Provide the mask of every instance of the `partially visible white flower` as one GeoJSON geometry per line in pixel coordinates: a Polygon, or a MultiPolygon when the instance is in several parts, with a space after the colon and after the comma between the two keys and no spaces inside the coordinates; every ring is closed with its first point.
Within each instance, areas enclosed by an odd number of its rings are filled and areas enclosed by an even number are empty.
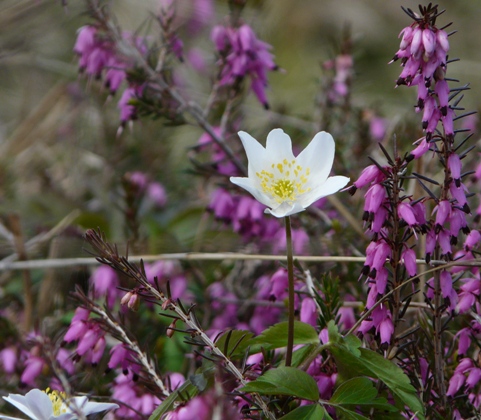
{"type": "MultiPolygon", "coordinates": [[[[9,394],[8,397],[2,397],[8,402],[12,404],[29,417],[34,420],[73,420],[78,418],[77,411],[86,416],[108,410],[119,408],[118,404],[108,403],[101,403],[89,402],[87,397],[74,397],[66,399],[65,394],[57,391],[45,392],[38,389],[33,389],[25,395],[15,394],[9,394]]],[[[12,417],[5,416],[0,413],[0,419],[23,420],[12,417]]]]}
{"type": "Polygon", "coordinates": [[[248,177],[230,177],[231,182],[243,188],[253,195],[257,200],[269,208],[264,211],[280,218],[303,211],[310,205],[321,198],[339,191],[349,182],[349,178],[342,176],[329,177],[333,165],[335,146],[332,136],[326,132],[318,132],[311,142],[297,157],[293,156],[291,138],[280,129],[274,129],[269,133],[265,148],[255,139],[247,133],[242,131],[238,133],[241,139],[248,158],[248,177]]]}

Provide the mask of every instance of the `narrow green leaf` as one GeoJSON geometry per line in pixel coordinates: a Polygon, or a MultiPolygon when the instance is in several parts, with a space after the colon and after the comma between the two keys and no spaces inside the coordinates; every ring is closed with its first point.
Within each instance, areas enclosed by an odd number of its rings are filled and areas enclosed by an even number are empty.
{"type": "Polygon", "coordinates": [[[299,407],[279,419],[280,420],[324,420],[326,412],[325,409],[318,404],[314,404],[312,405],[308,405],[299,407]]]}
{"type": "Polygon", "coordinates": [[[369,418],[347,408],[340,406],[335,406],[336,411],[337,415],[338,414],[340,419],[345,420],[369,420],[369,418]]]}
{"type": "Polygon", "coordinates": [[[199,394],[199,389],[195,385],[194,386],[188,378],[180,387],[169,395],[154,411],[149,418],[149,420],[160,420],[162,416],[172,410],[173,410],[175,402],[179,401],[183,401],[183,397],[184,398],[190,399],[194,397],[199,394]]]}
{"type": "Polygon", "coordinates": [[[220,336],[216,342],[216,344],[222,352],[231,358],[236,358],[243,357],[246,350],[249,344],[250,339],[255,335],[251,332],[243,330],[230,330],[220,336]]]}
{"type": "Polygon", "coordinates": [[[196,374],[187,379],[181,386],[170,394],[154,411],[149,418],[149,420],[160,420],[163,415],[173,410],[176,402],[180,402],[187,401],[198,395],[207,385],[208,382],[212,380],[216,367],[212,362],[205,360],[203,364],[196,372],[196,374]]]}
{"type": "MultiPolygon", "coordinates": [[[[247,344],[251,346],[251,353],[261,352],[261,348],[268,350],[287,346],[288,322],[282,322],[277,324],[276,324],[266,330],[258,336],[250,340],[247,344]]],[[[319,343],[318,332],[309,324],[298,321],[295,321],[294,326],[294,344],[315,344],[319,343]]]]}
{"type": "Polygon", "coordinates": [[[256,392],[263,395],[286,395],[312,401],[317,401],[319,397],[319,393],[316,381],[310,375],[305,372],[293,367],[280,367],[275,369],[271,369],[261,376],[240,389],[241,392],[256,392]]]}

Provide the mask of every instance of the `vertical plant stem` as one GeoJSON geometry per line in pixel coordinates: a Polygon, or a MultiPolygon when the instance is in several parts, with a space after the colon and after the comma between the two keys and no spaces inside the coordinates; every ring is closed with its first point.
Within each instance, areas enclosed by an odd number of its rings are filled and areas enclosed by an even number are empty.
{"type": "MultiPolygon", "coordinates": [[[[26,269],[22,271],[24,288],[23,292],[24,294],[24,321],[23,325],[24,331],[29,331],[33,325],[33,307],[34,303],[33,299],[32,282],[30,270],[26,269]]],[[[27,261],[28,259],[23,238],[19,216],[16,214],[11,214],[9,217],[9,228],[13,235],[17,254],[20,261],[27,261]]]]}
{"type": "Polygon", "coordinates": [[[291,366],[294,341],[294,285],[293,262],[292,234],[290,216],[285,216],[286,238],[287,259],[288,275],[288,332],[287,349],[285,366],[291,366]]]}

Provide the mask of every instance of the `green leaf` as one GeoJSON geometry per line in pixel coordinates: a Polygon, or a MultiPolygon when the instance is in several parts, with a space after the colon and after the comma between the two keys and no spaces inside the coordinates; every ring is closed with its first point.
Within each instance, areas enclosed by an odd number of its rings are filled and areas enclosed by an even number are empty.
{"type": "Polygon", "coordinates": [[[377,396],[377,392],[373,385],[372,381],[365,377],[357,377],[343,383],[338,387],[329,401],[329,403],[342,404],[355,404],[357,405],[371,402],[377,396]]]}
{"type": "Polygon", "coordinates": [[[241,392],[256,392],[263,395],[286,395],[312,401],[317,401],[319,397],[319,393],[316,381],[310,375],[305,372],[293,367],[280,367],[275,369],[271,369],[261,376],[240,389],[241,392]]]}
{"type": "Polygon", "coordinates": [[[216,340],[216,344],[219,349],[226,355],[230,358],[243,357],[246,350],[249,345],[249,341],[253,336],[254,334],[248,331],[242,330],[230,330],[223,334],[216,340]]]}
{"type": "Polygon", "coordinates": [[[340,376],[345,379],[355,376],[366,376],[378,379],[385,383],[395,397],[404,405],[408,406],[416,415],[419,420],[424,420],[424,408],[418,397],[415,389],[411,384],[408,378],[399,366],[386,359],[381,355],[370,350],[360,347],[358,340],[351,338],[343,338],[331,327],[329,333],[336,341],[329,346],[329,350],[335,358],[340,376]]]}
{"type": "Polygon", "coordinates": [[[336,409],[337,414],[338,414],[340,419],[347,420],[369,420],[369,418],[347,408],[341,406],[337,406],[336,409]]]}
{"type": "MultiPolygon", "coordinates": [[[[248,343],[251,347],[250,353],[252,354],[260,352],[262,348],[269,350],[282,347],[286,347],[287,345],[288,321],[276,324],[262,332],[260,335],[252,339],[248,343]]],[[[318,332],[309,324],[298,321],[295,321],[294,326],[294,345],[303,344],[315,344],[319,343],[318,332]]]]}
{"type": "Polygon", "coordinates": [[[341,405],[345,408],[351,408],[345,406],[357,406],[376,409],[389,412],[391,413],[399,411],[395,406],[388,404],[387,400],[383,397],[377,398],[378,393],[372,381],[365,377],[356,377],[341,384],[335,391],[333,395],[327,404],[334,405],[336,409],[341,405]]]}
{"type": "Polygon", "coordinates": [[[318,404],[314,404],[312,405],[308,405],[299,407],[295,409],[286,415],[280,418],[279,420],[321,420],[328,419],[324,416],[327,415],[325,409],[318,404]]]}

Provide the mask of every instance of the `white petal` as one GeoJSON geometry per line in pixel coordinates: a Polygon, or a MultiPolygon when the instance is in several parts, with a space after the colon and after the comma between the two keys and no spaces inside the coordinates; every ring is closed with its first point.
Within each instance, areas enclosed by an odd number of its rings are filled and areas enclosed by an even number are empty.
{"type": "Polygon", "coordinates": [[[285,202],[275,208],[271,209],[266,209],[265,212],[279,218],[292,215],[300,212],[305,210],[305,209],[302,205],[297,202],[296,202],[292,205],[285,202]]]}
{"type": "Polygon", "coordinates": [[[248,133],[243,131],[239,131],[238,134],[241,139],[243,145],[246,152],[247,157],[248,161],[248,175],[251,179],[255,177],[255,172],[264,167],[265,163],[266,155],[266,151],[262,145],[254,138],[248,133]]]}
{"type": "Polygon", "coordinates": [[[11,394],[7,397],[3,398],[32,419],[37,420],[48,420],[53,413],[52,402],[46,393],[37,389],[33,389],[24,396],[17,394],[11,394]]]}
{"type": "Polygon", "coordinates": [[[253,195],[255,199],[266,206],[271,207],[278,205],[276,202],[267,196],[258,189],[256,185],[250,178],[238,177],[231,177],[230,180],[233,183],[244,189],[253,195]]]}
{"type": "Polygon", "coordinates": [[[319,183],[323,183],[328,177],[331,171],[333,163],[335,150],[335,144],[332,136],[328,133],[323,131],[316,134],[312,140],[305,149],[301,152],[297,158],[297,163],[305,169],[310,167],[309,184],[311,188],[315,187],[319,183]]]}
{"type": "Polygon", "coordinates": [[[294,156],[292,150],[292,143],[290,137],[281,129],[274,129],[267,135],[266,148],[267,156],[270,162],[276,163],[280,162],[285,159],[290,161],[294,159],[294,156]]]}
{"type": "Polygon", "coordinates": [[[342,188],[351,180],[347,177],[341,176],[334,176],[328,178],[325,183],[321,185],[309,192],[303,195],[300,199],[301,202],[304,207],[307,207],[319,199],[332,194],[338,191],[342,188]]]}
{"type": "Polygon", "coordinates": [[[70,402],[73,406],[74,403],[76,406],[83,414],[88,415],[108,410],[120,408],[118,404],[110,403],[101,403],[91,402],[86,399],[88,398],[84,396],[82,397],[76,397],[72,398],[70,402]]]}

